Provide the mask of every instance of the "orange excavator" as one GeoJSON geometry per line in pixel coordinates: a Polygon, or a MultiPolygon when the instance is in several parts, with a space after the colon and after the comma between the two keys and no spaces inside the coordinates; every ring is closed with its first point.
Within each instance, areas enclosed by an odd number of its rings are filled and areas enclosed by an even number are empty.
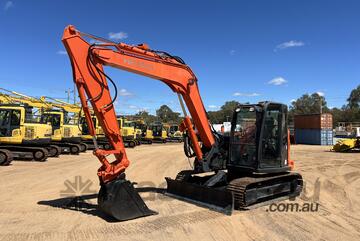
{"type": "Polygon", "coordinates": [[[223,136],[215,131],[209,121],[199,91],[197,78],[191,69],[181,58],[162,51],[151,50],[145,43],[135,46],[114,42],[82,32],[71,25],[65,28],[62,40],[71,62],[74,78],[87,122],[96,147],[96,135],[88,101],[113,149],[109,150],[95,149],[94,154],[99,159],[101,166],[98,170],[100,189],[98,196],[98,207],[107,214],[120,221],[151,215],[156,213],[148,208],[130,181],[125,178],[125,171],[130,163],[126,153],[119,129],[114,106],[117,91],[115,83],[104,71],[104,66],[109,66],[159,80],[169,86],[172,91],[177,93],[184,116],[184,120],[180,126],[184,134],[184,150],[187,157],[194,157],[193,169],[180,171],[175,179],[167,178],[167,193],[171,196],[212,207],[220,208],[229,214],[234,209],[242,209],[253,204],[273,199],[298,196],[302,189],[302,176],[292,170],[295,164],[290,158],[289,133],[287,127],[287,106],[279,103],[266,102],[250,105],[240,105],[234,110],[230,136],[223,136]],[[115,98],[111,97],[108,81],[114,86],[115,98]],[[114,155],[115,160],[111,162],[108,157],[114,155]]]}

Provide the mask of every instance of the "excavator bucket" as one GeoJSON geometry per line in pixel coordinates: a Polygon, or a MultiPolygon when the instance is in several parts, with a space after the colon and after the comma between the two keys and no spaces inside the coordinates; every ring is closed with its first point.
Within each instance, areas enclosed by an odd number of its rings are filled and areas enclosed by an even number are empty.
{"type": "Polygon", "coordinates": [[[225,189],[218,189],[184,181],[176,180],[166,177],[167,187],[167,193],[176,198],[196,204],[200,206],[204,206],[226,214],[231,216],[234,206],[234,198],[232,192],[228,191],[225,189]]]}
{"type": "Polygon", "coordinates": [[[120,221],[124,221],[141,217],[157,214],[157,213],[149,209],[133,186],[128,180],[124,179],[119,179],[108,183],[102,184],[98,195],[98,203],[99,209],[108,215],[120,221]]]}

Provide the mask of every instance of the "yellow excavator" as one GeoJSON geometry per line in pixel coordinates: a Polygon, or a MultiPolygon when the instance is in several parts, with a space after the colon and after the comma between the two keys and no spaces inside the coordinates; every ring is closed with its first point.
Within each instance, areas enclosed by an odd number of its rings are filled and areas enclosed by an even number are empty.
{"type": "MultiPolygon", "coordinates": [[[[84,116],[80,106],[77,104],[73,104],[54,98],[47,96],[42,96],[39,98],[43,101],[46,101],[46,99],[50,100],[52,105],[64,109],[66,112],[74,114],[73,118],[76,119],[76,123],[78,124],[78,128],[81,132],[81,144],[85,144],[88,150],[92,150],[96,148],[93,141],[93,137],[89,134],[89,129],[85,120],[85,116],[84,116]]],[[[95,115],[91,113],[96,133],[96,137],[97,143],[99,148],[107,149],[111,148],[101,127],[95,115]]]]}
{"type": "Polygon", "coordinates": [[[168,138],[168,136],[167,132],[164,127],[164,125],[160,122],[158,121],[151,124],[150,125],[150,129],[152,130],[154,138],[153,141],[159,143],[166,143],[168,138]]]}
{"type": "Polygon", "coordinates": [[[183,140],[183,133],[184,132],[180,131],[179,125],[175,124],[164,124],[164,127],[167,132],[167,137],[168,135],[167,141],[172,142],[177,142],[181,143],[183,140]]]}
{"type": "MultiPolygon", "coordinates": [[[[55,106],[64,110],[68,113],[72,113],[73,115],[74,122],[77,123],[77,129],[81,131],[81,141],[80,145],[86,145],[86,149],[91,150],[95,149],[93,138],[89,133],[89,129],[86,122],[82,111],[80,106],[76,104],[72,104],[58,99],[47,96],[40,96],[40,100],[44,102],[48,101],[51,105],[55,106]]],[[[92,114],[93,121],[96,132],[96,138],[98,147],[106,149],[110,149],[110,146],[98,121],[94,115],[92,114]]]]}
{"type": "Polygon", "coordinates": [[[126,147],[128,147],[132,148],[139,144],[139,142],[140,141],[136,140],[136,134],[134,126],[123,117],[122,116],[118,116],[117,119],[118,124],[120,129],[123,141],[126,147]]]}
{"type": "MultiPolygon", "coordinates": [[[[81,128],[81,134],[82,142],[87,144],[88,145],[88,149],[91,150],[96,149],[93,139],[94,137],[90,135],[90,132],[86,121],[85,116],[81,115],[79,119],[79,125],[81,128]]],[[[92,119],[94,127],[96,134],[95,139],[96,137],[96,142],[99,148],[106,149],[106,150],[111,149],[110,144],[109,144],[107,139],[95,115],[92,115],[92,119]]]]}
{"type": "MultiPolygon", "coordinates": [[[[8,165],[14,158],[19,159],[32,159],[36,161],[46,161],[48,157],[58,157],[61,151],[59,147],[55,145],[51,145],[51,139],[52,127],[47,121],[47,120],[33,113],[33,108],[26,104],[19,103],[16,97],[4,93],[0,93],[0,165],[8,165]]],[[[2,91],[6,91],[5,89],[1,89],[2,91]]]]}
{"type": "Polygon", "coordinates": [[[152,144],[154,138],[153,133],[151,129],[149,129],[144,120],[140,119],[135,119],[137,120],[134,120],[136,129],[141,131],[141,135],[140,140],[142,144],[152,144]]]}
{"type": "Polygon", "coordinates": [[[338,140],[336,144],[333,146],[332,151],[339,152],[360,152],[360,127],[357,127],[353,128],[353,133],[352,138],[346,138],[338,140]]]}
{"type": "Polygon", "coordinates": [[[136,145],[140,145],[141,143],[141,139],[142,133],[141,129],[137,128],[135,121],[130,120],[126,118],[124,118],[124,127],[126,127],[133,128],[134,132],[134,139],[136,143],[136,145]]]}
{"type": "MultiPolygon", "coordinates": [[[[71,104],[58,99],[46,96],[43,96],[40,98],[44,103],[47,99],[52,101],[48,103],[59,108],[63,109],[67,112],[77,115],[78,123],[78,128],[81,132],[81,140],[82,140],[81,144],[87,145],[87,149],[96,149],[93,141],[93,137],[89,134],[89,129],[85,120],[85,116],[82,114],[80,106],[75,104],[71,104]]],[[[119,118],[120,120],[122,131],[125,141],[129,147],[133,147],[139,144],[136,138],[136,133],[133,127],[131,122],[130,122],[124,118],[119,118]]],[[[92,117],[94,126],[96,133],[96,141],[98,148],[109,149],[111,148],[105,135],[95,115],[92,112],[92,117]]]]}
{"type": "MultiPolygon", "coordinates": [[[[84,152],[88,149],[88,145],[82,141],[82,135],[81,130],[79,126],[79,118],[78,114],[81,108],[76,105],[70,104],[54,98],[46,96],[41,96],[39,100],[49,106],[52,106],[52,109],[43,110],[43,115],[49,115],[49,117],[53,122],[53,126],[57,124],[56,128],[60,129],[61,133],[61,139],[57,138],[57,141],[65,142],[78,145],[80,148],[80,152],[84,152]]],[[[70,148],[74,148],[71,144],[70,148]]]]}
{"type": "Polygon", "coordinates": [[[34,108],[37,108],[39,113],[40,118],[47,122],[45,123],[50,123],[52,127],[51,144],[55,145],[61,148],[61,153],[78,154],[83,151],[86,151],[86,145],[81,143],[81,132],[78,127],[75,118],[69,117],[67,112],[63,109],[55,106],[51,103],[13,91],[6,90],[15,98],[16,98],[18,103],[26,104],[34,108]]]}

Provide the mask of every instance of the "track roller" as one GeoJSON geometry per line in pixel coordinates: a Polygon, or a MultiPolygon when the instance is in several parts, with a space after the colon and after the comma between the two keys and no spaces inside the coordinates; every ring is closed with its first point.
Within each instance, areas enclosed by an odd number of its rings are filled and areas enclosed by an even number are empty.
{"type": "Polygon", "coordinates": [[[74,155],[78,155],[80,153],[81,147],[79,144],[69,144],[70,146],[70,154],[74,155]]]}
{"type": "Polygon", "coordinates": [[[42,162],[46,161],[48,156],[48,152],[46,148],[37,148],[33,150],[33,159],[36,161],[42,162]]]}
{"type": "Polygon", "coordinates": [[[0,149],[0,166],[5,166],[9,165],[12,161],[13,160],[13,156],[11,152],[7,150],[3,149],[0,149]]]}
{"type": "Polygon", "coordinates": [[[59,156],[61,153],[61,148],[59,146],[53,145],[51,145],[45,148],[49,151],[48,152],[49,157],[59,157],[59,156]]]}
{"type": "Polygon", "coordinates": [[[80,143],[79,146],[80,144],[80,152],[86,152],[88,148],[88,145],[84,143],[80,143]]]}

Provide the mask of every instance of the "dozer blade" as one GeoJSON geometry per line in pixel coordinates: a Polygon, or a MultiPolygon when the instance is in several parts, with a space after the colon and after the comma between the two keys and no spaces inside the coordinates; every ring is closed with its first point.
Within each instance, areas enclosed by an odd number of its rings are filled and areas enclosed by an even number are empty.
{"type": "Polygon", "coordinates": [[[234,205],[234,198],[232,192],[225,189],[218,189],[184,181],[176,180],[166,177],[167,187],[167,193],[176,197],[183,200],[188,201],[192,203],[211,208],[224,213],[228,215],[231,215],[234,205]]]}
{"type": "Polygon", "coordinates": [[[102,184],[98,196],[98,203],[99,209],[117,220],[122,221],[133,219],[146,216],[157,214],[157,213],[149,209],[133,186],[128,180],[124,179],[118,179],[106,184],[102,184]]]}

